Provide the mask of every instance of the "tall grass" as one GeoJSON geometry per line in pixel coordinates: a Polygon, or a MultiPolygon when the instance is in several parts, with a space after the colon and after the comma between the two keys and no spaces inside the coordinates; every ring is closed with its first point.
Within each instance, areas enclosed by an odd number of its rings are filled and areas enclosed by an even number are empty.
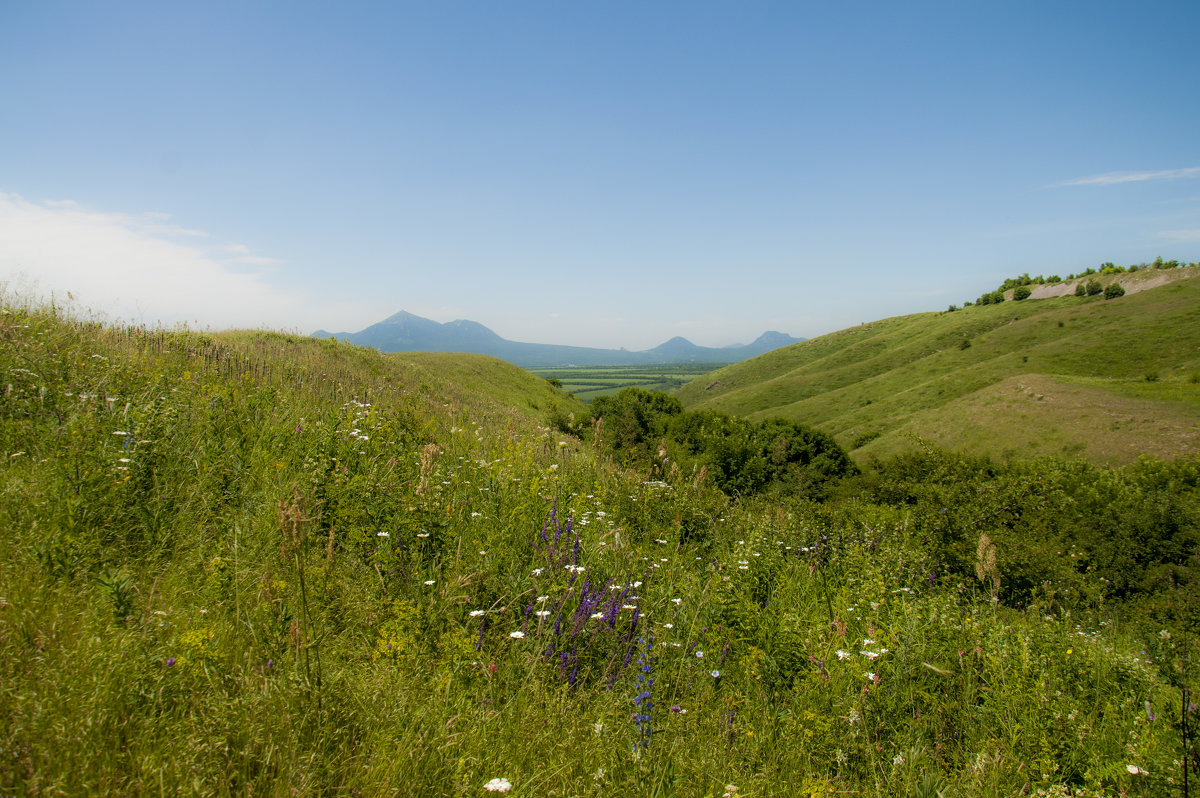
{"type": "Polygon", "coordinates": [[[2,506],[8,525],[0,549],[0,792],[15,794],[318,794],[481,795],[491,779],[504,778],[521,795],[1082,795],[1167,794],[1180,774],[1179,690],[1156,665],[1171,658],[1168,648],[1147,657],[1140,640],[1115,629],[1107,607],[1011,609],[993,602],[989,590],[945,573],[927,534],[897,508],[731,503],[694,474],[668,484],[612,467],[587,446],[542,426],[567,400],[535,378],[489,376],[499,388],[475,388],[484,361],[416,360],[272,333],[206,334],[106,327],[65,318],[56,310],[8,303],[0,323],[2,506]]]}

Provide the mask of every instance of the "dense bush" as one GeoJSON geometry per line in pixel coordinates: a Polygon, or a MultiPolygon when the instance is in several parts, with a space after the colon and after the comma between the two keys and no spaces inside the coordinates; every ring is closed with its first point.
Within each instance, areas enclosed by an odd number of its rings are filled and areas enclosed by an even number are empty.
{"type": "Polygon", "coordinates": [[[1125,295],[1125,290],[1118,282],[1112,282],[1106,286],[1103,292],[1103,295],[1106,300],[1120,297],[1125,295]]]}
{"type": "Polygon", "coordinates": [[[689,478],[702,469],[718,488],[733,495],[788,491],[810,496],[820,496],[829,482],[854,473],[857,469],[846,453],[829,435],[780,418],[754,422],[713,411],[684,411],[678,400],[668,395],[630,387],[616,394],[596,399],[591,406],[601,443],[626,456],[626,462],[642,464],[658,477],[679,476],[689,478]]]}

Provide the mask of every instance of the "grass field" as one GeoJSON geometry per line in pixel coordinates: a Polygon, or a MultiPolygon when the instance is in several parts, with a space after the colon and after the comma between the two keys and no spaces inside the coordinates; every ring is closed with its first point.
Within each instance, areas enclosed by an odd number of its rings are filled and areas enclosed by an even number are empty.
{"type": "Polygon", "coordinates": [[[1112,300],[1063,296],[884,319],[803,342],[703,376],[677,392],[688,409],[712,409],[757,419],[778,416],[814,426],[834,436],[845,447],[873,454],[891,453],[910,445],[913,433],[960,449],[1001,456],[1023,453],[1085,454],[1096,462],[1128,462],[1141,451],[1171,457],[1199,450],[1197,437],[1179,432],[1200,425],[1200,282],[1195,268],[1178,270],[1173,282],[1112,300]],[[1029,407],[1021,385],[1046,398],[1029,407]],[[1140,418],[1162,422],[1130,426],[1126,420],[1140,418]]]}
{"type": "Polygon", "coordinates": [[[628,366],[584,367],[533,369],[533,373],[548,380],[558,379],[564,389],[587,403],[596,397],[615,393],[626,387],[636,387],[652,391],[673,392],[697,377],[723,367],[725,363],[692,363],[688,364],[672,364],[628,366]]]}
{"type": "MultiPolygon", "coordinates": [[[[547,425],[547,417],[583,407],[544,380],[489,357],[389,354],[298,336],[105,328],[33,306],[0,307],[0,511],[7,522],[0,558],[0,795],[190,795],[671,796],[695,798],[1087,796],[1176,795],[1195,748],[1181,723],[1194,693],[1194,619],[1187,581],[1161,595],[1142,631],[1111,578],[1146,580],[1178,555],[1154,546],[1192,547],[1200,466],[1147,466],[1121,473],[1062,465],[964,481],[953,461],[882,483],[839,504],[733,499],[715,490],[700,471],[654,479],[547,425]],[[1079,502],[1090,522],[1066,543],[1035,533],[1039,508],[1073,508],[1079,502]]],[[[1063,386],[1035,386],[1045,397],[1067,396],[1063,386]]],[[[1165,370],[1157,390],[1175,391],[1165,370]]]]}

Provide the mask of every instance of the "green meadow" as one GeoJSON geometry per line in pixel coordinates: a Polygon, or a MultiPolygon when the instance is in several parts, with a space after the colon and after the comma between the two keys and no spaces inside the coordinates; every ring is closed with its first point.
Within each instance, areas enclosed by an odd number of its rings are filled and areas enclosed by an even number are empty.
{"type": "Polygon", "coordinates": [[[718,370],[685,386],[676,393],[688,409],[711,409],[756,419],[781,417],[813,425],[862,457],[889,456],[910,448],[914,436],[966,452],[1008,458],[1035,455],[1086,456],[1093,461],[1130,463],[1143,453],[1169,458],[1200,451],[1200,335],[1200,266],[1165,271],[1150,270],[1100,277],[1108,283],[1120,278],[1130,293],[1114,299],[1068,295],[1003,302],[885,319],[826,335],[718,370]]]}
{"type": "Polygon", "coordinates": [[[699,376],[720,368],[727,364],[719,363],[698,363],[694,364],[665,364],[649,366],[565,367],[530,370],[548,380],[557,380],[561,387],[585,402],[590,402],[598,396],[612,395],[627,387],[635,387],[652,391],[673,392],[699,376]]]}
{"type": "MultiPolygon", "coordinates": [[[[814,796],[1105,796],[1181,794],[1195,779],[1196,542],[1200,537],[1200,460],[1193,456],[1144,458],[1119,466],[1063,456],[1005,461],[919,442],[906,452],[854,462],[835,441],[867,423],[821,417],[837,434],[693,411],[665,396],[630,390],[590,408],[546,380],[485,356],[385,354],[328,341],[263,332],[208,334],[99,325],[9,298],[0,315],[0,510],[0,795],[65,795],[814,796]]],[[[895,319],[843,334],[865,352],[922,367],[914,354],[969,336],[997,362],[1085,359],[1027,306],[944,316],[918,341],[895,319]],[[1003,335],[1023,322],[1034,325],[1020,351],[1002,354],[1003,335]]],[[[802,392],[819,408],[820,386],[918,412],[918,402],[870,383],[837,337],[786,350],[794,360],[829,364],[802,392]]],[[[1121,393],[1132,403],[1187,394],[1171,375],[1192,356],[1183,348],[1155,357],[1160,380],[1121,393]]],[[[1081,396],[1138,376],[1098,355],[1096,372],[1060,381],[1081,396]]],[[[1063,300],[1060,318],[1103,339],[1103,327],[1063,300]]],[[[1175,325],[1194,303],[1178,295],[1179,312],[1158,308],[1175,325]]]]}

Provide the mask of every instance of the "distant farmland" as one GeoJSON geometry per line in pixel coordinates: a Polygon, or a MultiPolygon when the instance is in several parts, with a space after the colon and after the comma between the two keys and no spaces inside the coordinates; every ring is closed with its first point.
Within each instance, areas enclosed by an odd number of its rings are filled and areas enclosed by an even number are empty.
{"type": "Polygon", "coordinates": [[[637,387],[653,391],[672,392],[699,376],[727,365],[727,363],[690,363],[676,364],[593,367],[567,367],[532,369],[532,373],[549,380],[559,380],[563,388],[585,402],[590,402],[594,397],[615,393],[626,387],[637,387]]]}

